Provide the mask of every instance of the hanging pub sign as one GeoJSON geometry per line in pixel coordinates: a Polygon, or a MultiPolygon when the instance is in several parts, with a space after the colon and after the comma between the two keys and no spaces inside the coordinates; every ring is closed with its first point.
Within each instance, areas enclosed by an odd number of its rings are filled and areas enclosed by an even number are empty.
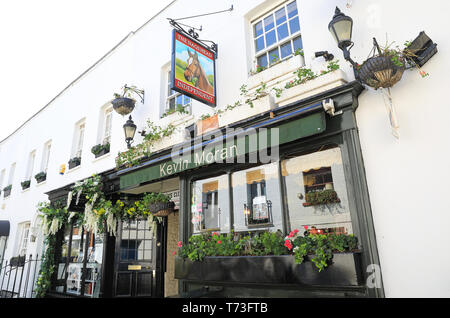
{"type": "Polygon", "coordinates": [[[173,31],[173,40],[171,68],[171,89],[188,96],[210,106],[216,106],[216,92],[215,69],[215,53],[213,51],[187,35],[175,29],[173,31]]]}

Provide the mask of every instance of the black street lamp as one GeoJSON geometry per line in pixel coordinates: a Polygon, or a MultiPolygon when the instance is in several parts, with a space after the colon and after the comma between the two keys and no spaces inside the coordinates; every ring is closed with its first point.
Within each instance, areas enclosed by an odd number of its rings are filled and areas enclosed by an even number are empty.
{"type": "Polygon", "coordinates": [[[128,120],[127,121],[123,126],[125,134],[125,140],[127,144],[128,149],[132,148],[131,147],[131,144],[133,141],[137,126],[134,123],[132,119],[131,115],[130,115],[128,120]]]}
{"type": "Polygon", "coordinates": [[[353,20],[349,17],[342,13],[338,7],[336,7],[334,16],[328,26],[330,32],[337,43],[338,47],[343,51],[344,58],[351,63],[353,67],[356,67],[356,63],[351,59],[349,50],[353,47],[352,36],[352,32],[353,20]]]}

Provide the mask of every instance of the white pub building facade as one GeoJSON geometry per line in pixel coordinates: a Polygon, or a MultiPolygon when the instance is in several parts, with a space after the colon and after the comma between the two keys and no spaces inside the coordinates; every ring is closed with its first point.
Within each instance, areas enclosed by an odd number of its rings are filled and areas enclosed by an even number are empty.
{"type": "MultiPolygon", "coordinates": [[[[170,214],[161,217],[153,229],[146,219],[119,219],[114,232],[92,231],[73,222],[61,226],[55,234],[54,258],[55,268],[46,297],[415,297],[450,297],[450,279],[447,229],[450,223],[446,194],[448,190],[450,143],[446,128],[450,110],[444,89],[450,84],[443,71],[450,68],[443,54],[450,46],[446,31],[448,2],[439,0],[439,10],[420,1],[352,1],[258,0],[230,2],[175,0],[124,39],[0,143],[0,297],[36,297],[35,286],[47,247],[38,202],[68,202],[74,186],[95,175],[102,177],[102,195],[111,202],[141,199],[146,193],[164,193],[176,204],[170,214]],[[209,234],[261,236],[268,232],[287,236],[296,229],[303,233],[305,227],[327,233],[354,235],[358,240],[357,248],[345,253],[335,253],[325,269],[318,271],[310,260],[295,265],[290,255],[265,255],[252,262],[239,255],[192,262],[181,257],[179,247],[188,244],[190,237],[209,234]],[[123,88],[135,99],[135,106],[120,114],[112,102],[121,96],[123,88]],[[242,144],[221,142],[243,135],[242,144]],[[331,195],[326,201],[312,201],[324,193],[331,195]],[[125,141],[124,127],[135,133],[125,141]],[[161,136],[142,147],[152,134],[161,136]],[[187,48],[183,53],[174,43],[183,43],[187,48]],[[184,95],[176,87],[188,88],[184,95]]],[[[83,214],[85,206],[72,199],[66,211],[83,214]]]]}

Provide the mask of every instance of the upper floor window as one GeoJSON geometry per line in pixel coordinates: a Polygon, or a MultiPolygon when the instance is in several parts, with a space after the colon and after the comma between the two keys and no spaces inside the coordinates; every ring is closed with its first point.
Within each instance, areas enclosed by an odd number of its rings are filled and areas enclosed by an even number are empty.
{"type": "Polygon", "coordinates": [[[51,145],[51,141],[48,141],[48,142],[44,144],[42,159],[41,166],[41,171],[46,172],[47,172],[50,155],[51,145]]]}
{"type": "Polygon", "coordinates": [[[74,140],[72,155],[72,157],[81,158],[83,146],[84,137],[85,133],[85,123],[83,119],[82,121],[78,122],[75,127],[74,140]]]}
{"type": "Polygon", "coordinates": [[[107,144],[111,142],[111,137],[112,117],[112,109],[111,107],[107,109],[106,109],[104,113],[104,118],[103,133],[102,144],[107,144]]]}
{"type": "Polygon", "coordinates": [[[191,111],[192,99],[189,97],[175,91],[171,89],[171,73],[172,72],[168,71],[167,76],[167,87],[166,91],[167,93],[165,110],[165,114],[169,114],[178,111],[183,110],[188,113],[191,111]]]}
{"type": "Polygon", "coordinates": [[[13,183],[14,179],[15,170],[16,166],[16,163],[13,163],[11,166],[9,174],[8,183],[8,185],[11,185],[13,183]]]}
{"type": "Polygon", "coordinates": [[[31,178],[33,174],[34,164],[36,155],[36,151],[34,150],[29,154],[28,163],[27,169],[25,177],[25,180],[31,180],[31,178]]]}
{"type": "Polygon", "coordinates": [[[6,173],[6,171],[7,170],[3,169],[0,174],[0,192],[3,189],[4,185],[4,181],[6,173]]]}
{"type": "Polygon", "coordinates": [[[299,16],[296,1],[290,1],[272,10],[256,20],[252,22],[253,35],[255,51],[255,58],[256,62],[259,67],[266,67],[278,61],[286,58],[290,56],[296,51],[303,48],[300,30],[299,16]]]}

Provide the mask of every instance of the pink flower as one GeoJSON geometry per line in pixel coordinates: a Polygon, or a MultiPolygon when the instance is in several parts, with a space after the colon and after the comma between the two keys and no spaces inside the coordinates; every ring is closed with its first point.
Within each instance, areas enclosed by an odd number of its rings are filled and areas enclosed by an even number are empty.
{"type": "Polygon", "coordinates": [[[172,253],[173,257],[176,253],[174,250],[172,253]]]}
{"type": "Polygon", "coordinates": [[[285,244],[284,245],[290,250],[291,250],[293,246],[290,240],[285,240],[285,244]]]}
{"type": "Polygon", "coordinates": [[[182,242],[180,240],[178,243],[178,247],[182,247],[182,242]]]}
{"type": "Polygon", "coordinates": [[[308,230],[308,226],[306,224],[304,227],[305,230],[308,230]]]}
{"type": "Polygon", "coordinates": [[[220,234],[217,232],[212,232],[213,237],[214,236],[218,236],[220,234]]]}
{"type": "Polygon", "coordinates": [[[216,242],[219,244],[221,244],[221,240],[220,240],[216,242]]]}
{"type": "Polygon", "coordinates": [[[294,229],[296,230],[293,230],[294,234],[296,234],[300,231],[298,229],[294,229]]]}

